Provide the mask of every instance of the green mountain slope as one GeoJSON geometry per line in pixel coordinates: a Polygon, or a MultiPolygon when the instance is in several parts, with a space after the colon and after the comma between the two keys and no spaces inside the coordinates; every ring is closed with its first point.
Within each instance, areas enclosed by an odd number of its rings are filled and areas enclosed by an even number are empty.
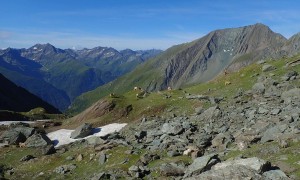
{"type": "Polygon", "coordinates": [[[74,101],[69,111],[71,113],[78,113],[85,109],[102,97],[112,93],[123,93],[128,91],[134,87],[139,86],[149,91],[162,90],[167,89],[167,87],[178,88],[208,81],[212,79],[225,69],[229,71],[235,71],[256,61],[262,59],[280,57],[282,49],[288,41],[281,35],[273,32],[266,26],[262,24],[257,24],[243,27],[218,30],[212,32],[203,37],[192,42],[179,45],[170,48],[156,57],[139,66],[133,71],[107,85],[102,86],[92,91],[83,94],[74,101]]]}

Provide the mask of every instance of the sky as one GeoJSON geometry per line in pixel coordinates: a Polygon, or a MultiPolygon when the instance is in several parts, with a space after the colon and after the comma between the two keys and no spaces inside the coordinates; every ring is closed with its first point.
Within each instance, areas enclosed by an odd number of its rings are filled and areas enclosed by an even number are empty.
{"type": "Polygon", "coordinates": [[[134,50],[147,49],[160,49],[164,50],[174,45],[192,41],[201,37],[213,30],[220,29],[245,26],[257,23],[262,23],[270,27],[272,30],[281,34],[288,38],[300,31],[300,0],[253,0],[249,1],[231,0],[113,0],[51,0],[47,1],[35,0],[2,0],[0,8],[0,48],[5,48],[9,47],[18,48],[27,48],[39,43],[49,43],[59,48],[74,48],[78,49],[87,48],[92,48],[97,46],[112,47],[119,50],[129,48],[134,50]]]}

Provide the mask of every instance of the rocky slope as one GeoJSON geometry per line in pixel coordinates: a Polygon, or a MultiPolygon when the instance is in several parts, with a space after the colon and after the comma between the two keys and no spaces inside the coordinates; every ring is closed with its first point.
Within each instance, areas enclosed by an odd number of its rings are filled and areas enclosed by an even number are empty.
{"type": "MultiPolygon", "coordinates": [[[[58,148],[48,153],[51,145],[46,136],[42,135],[29,133],[28,138],[25,132],[32,132],[32,129],[13,127],[1,136],[11,140],[16,131],[27,137],[22,139],[28,147],[19,148],[12,145],[8,147],[0,148],[3,177],[12,179],[33,177],[37,178],[76,179],[116,179],[120,178],[129,179],[133,178],[148,179],[300,179],[300,158],[299,154],[300,146],[300,69],[299,56],[277,60],[260,61],[236,72],[221,76],[210,82],[179,90],[166,91],[157,93],[150,93],[144,96],[136,97],[137,90],[101,100],[84,113],[93,112],[92,123],[97,124],[94,120],[97,116],[106,116],[105,119],[115,119],[111,113],[118,113],[120,109],[131,106],[131,111],[117,121],[130,122],[120,133],[113,133],[104,137],[95,137],[58,148]],[[109,111],[110,104],[108,100],[113,100],[114,106],[109,111]]],[[[84,128],[79,129],[84,116],[73,119],[63,125],[74,124],[79,125],[77,131],[85,132],[84,128]]],[[[83,121],[88,122],[88,118],[83,121]]]]}
{"type": "Polygon", "coordinates": [[[65,50],[57,48],[49,44],[38,44],[26,49],[13,49],[9,48],[5,50],[0,50],[0,72],[15,83],[25,88],[39,97],[62,110],[64,110],[69,106],[71,101],[82,93],[93,89],[99,86],[109,82],[122,75],[130,71],[137,65],[156,55],[162,51],[157,50],[139,51],[124,50],[120,52],[112,48],[100,47],[91,49],[75,50],[65,50]]]}
{"type": "Polygon", "coordinates": [[[281,35],[273,32],[270,28],[262,24],[256,24],[243,27],[218,30],[214,31],[199,39],[192,42],[179,45],[169,48],[165,52],[145,63],[139,66],[133,71],[111,83],[100,87],[83,95],[75,100],[71,108],[70,112],[80,112],[89,106],[98,99],[112,92],[117,93],[123,93],[131,89],[137,85],[149,91],[162,90],[167,89],[167,87],[177,88],[205,82],[211,80],[223,71],[236,71],[258,60],[264,59],[277,58],[286,55],[292,55],[300,51],[297,45],[299,39],[297,35],[288,40],[281,35]]]}
{"type": "Polygon", "coordinates": [[[48,113],[60,113],[59,110],[29,92],[25,89],[17,86],[6,78],[1,74],[0,75],[0,85],[1,83],[0,90],[0,110],[7,110],[21,112],[26,112],[31,110],[35,108],[41,107],[45,109],[48,113]]]}

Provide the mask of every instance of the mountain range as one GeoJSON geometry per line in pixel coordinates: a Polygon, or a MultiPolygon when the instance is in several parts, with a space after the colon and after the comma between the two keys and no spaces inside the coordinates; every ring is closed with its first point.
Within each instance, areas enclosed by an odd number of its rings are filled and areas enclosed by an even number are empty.
{"type": "Polygon", "coordinates": [[[212,31],[203,37],[188,43],[173,46],[157,56],[140,65],[135,69],[129,73],[108,84],[101,86],[94,90],[83,94],[76,98],[69,111],[76,114],[82,111],[101,98],[111,93],[116,93],[121,94],[130,90],[134,87],[138,86],[148,91],[164,90],[170,87],[174,89],[192,85],[209,81],[224,71],[228,72],[237,71],[241,68],[259,60],[278,58],[284,56],[290,56],[299,53],[300,48],[299,43],[300,34],[297,34],[288,39],[280,34],[274,32],[266,25],[259,23],[252,25],[236,28],[231,28],[212,31]]]}
{"type": "Polygon", "coordinates": [[[98,47],[91,49],[74,50],[70,49],[63,50],[55,47],[50,44],[37,44],[27,49],[17,49],[9,48],[0,51],[0,73],[18,85],[26,89],[61,110],[65,110],[75,98],[84,92],[90,91],[99,86],[109,82],[126,73],[134,69],[136,65],[144,62],[148,59],[160,53],[160,50],[133,51],[128,49],[120,51],[106,47],[98,47]]]}

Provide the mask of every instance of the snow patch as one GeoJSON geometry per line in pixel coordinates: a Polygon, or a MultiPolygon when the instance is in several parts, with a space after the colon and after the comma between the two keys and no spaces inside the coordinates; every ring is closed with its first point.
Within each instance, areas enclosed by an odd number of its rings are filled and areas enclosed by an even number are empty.
{"type": "Polygon", "coordinates": [[[29,124],[36,123],[33,121],[0,121],[0,125],[10,125],[16,123],[20,123],[20,122],[29,124]]]}
{"type": "Polygon", "coordinates": [[[69,144],[76,141],[83,139],[87,139],[87,138],[95,136],[99,137],[104,136],[111,133],[120,131],[120,130],[128,124],[125,123],[121,124],[117,123],[112,123],[114,124],[109,124],[101,127],[95,128],[94,127],[93,134],[84,138],[74,139],[70,138],[71,133],[75,130],[62,129],[52,132],[46,135],[54,142],[55,147],[58,147],[62,145],[69,144]]]}
{"type": "Polygon", "coordinates": [[[37,50],[37,47],[33,47],[34,50],[37,50]]]}

